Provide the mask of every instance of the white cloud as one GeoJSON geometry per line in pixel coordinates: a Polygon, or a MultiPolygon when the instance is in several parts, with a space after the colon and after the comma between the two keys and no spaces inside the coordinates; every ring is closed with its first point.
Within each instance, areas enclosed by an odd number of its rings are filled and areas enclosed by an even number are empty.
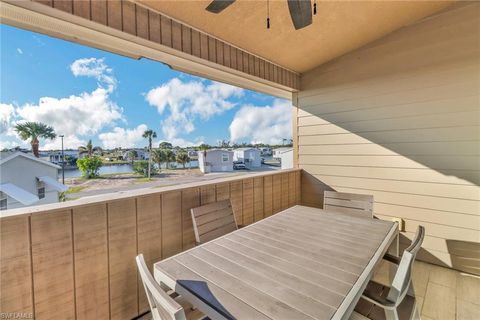
{"type": "Polygon", "coordinates": [[[23,50],[21,48],[17,48],[16,51],[20,54],[22,55],[23,54],[23,50]]]}
{"type": "Polygon", "coordinates": [[[128,148],[137,146],[144,140],[146,145],[147,140],[141,136],[148,128],[146,124],[141,124],[135,128],[131,129],[125,129],[120,127],[116,127],[110,132],[103,133],[99,134],[99,138],[101,141],[104,148],[111,149],[118,147],[128,148]]]}
{"type": "Polygon", "coordinates": [[[249,105],[244,106],[236,113],[232,122],[229,128],[231,141],[236,142],[245,142],[248,140],[252,143],[257,143],[280,144],[284,138],[290,139],[292,135],[291,110],[291,102],[284,100],[275,100],[272,106],[261,107],[249,105]]]}
{"type": "Polygon", "coordinates": [[[208,85],[200,81],[195,81],[183,82],[181,79],[175,78],[163,85],[153,89],[148,92],[145,97],[148,103],[156,108],[159,114],[169,111],[169,115],[161,124],[163,134],[165,139],[170,140],[178,139],[179,135],[195,131],[195,119],[207,120],[214,116],[222,113],[234,107],[236,105],[228,99],[243,96],[243,89],[220,83],[214,82],[208,85]]]}
{"type": "Polygon", "coordinates": [[[41,122],[53,127],[57,134],[72,135],[92,135],[96,134],[105,126],[117,120],[123,119],[122,110],[117,104],[110,100],[109,93],[106,89],[98,88],[90,93],[85,92],[79,95],[75,95],[65,98],[42,97],[37,104],[27,104],[17,108],[16,113],[20,116],[22,120],[36,122],[41,122]]]}
{"type": "Polygon", "coordinates": [[[113,70],[106,65],[103,58],[102,59],[92,58],[82,58],[74,61],[70,66],[71,71],[75,77],[82,76],[91,77],[95,78],[99,82],[99,86],[106,84],[109,91],[113,91],[116,86],[116,80],[113,74],[113,70]]]}
{"type": "MultiPolygon", "coordinates": [[[[86,92],[62,98],[48,97],[41,97],[37,103],[29,103],[19,106],[8,104],[0,104],[0,138],[2,147],[9,147],[19,145],[24,146],[26,142],[21,141],[14,130],[15,123],[28,121],[41,122],[53,127],[57,135],[65,135],[64,142],[65,148],[75,148],[86,143],[88,139],[97,134],[103,129],[119,121],[125,121],[122,109],[112,100],[110,96],[115,87],[116,81],[113,75],[113,71],[105,64],[103,59],[88,58],[74,61],[70,66],[72,73],[76,76],[82,76],[93,77],[99,82],[98,87],[91,92],[86,92]]],[[[41,149],[60,148],[60,138],[53,141],[42,141],[41,149]]]]}
{"type": "MultiPolygon", "coordinates": [[[[64,148],[72,149],[76,149],[81,146],[85,146],[87,144],[87,140],[86,139],[82,139],[74,135],[66,135],[64,138],[64,148]]],[[[61,139],[58,135],[54,140],[48,140],[44,142],[41,146],[43,151],[44,150],[57,150],[61,149],[61,139]]]]}
{"type": "Polygon", "coordinates": [[[11,126],[11,123],[15,113],[15,107],[11,104],[6,104],[0,103],[0,134],[6,133],[11,126]]]}

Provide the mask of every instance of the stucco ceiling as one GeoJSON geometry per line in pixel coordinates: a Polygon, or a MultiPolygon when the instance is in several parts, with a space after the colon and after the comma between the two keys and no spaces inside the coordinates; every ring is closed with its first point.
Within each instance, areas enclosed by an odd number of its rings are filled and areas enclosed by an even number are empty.
{"type": "Polygon", "coordinates": [[[300,30],[295,30],[290,17],[286,0],[270,0],[270,11],[271,29],[266,29],[267,1],[238,0],[218,15],[204,10],[211,1],[197,0],[184,1],[148,0],[138,0],[136,1],[241,48],[297,72],[304,72],[383,36],[403,26],[430,15],[450,5],[453,1],[317,1],[317,13],[311,25],[300,30]]]}

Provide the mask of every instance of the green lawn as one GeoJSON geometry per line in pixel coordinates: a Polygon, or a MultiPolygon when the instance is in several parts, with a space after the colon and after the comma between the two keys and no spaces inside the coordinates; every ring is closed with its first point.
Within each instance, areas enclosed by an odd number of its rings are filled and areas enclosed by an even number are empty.
{"type": "Polygon", "coordinates": [[[69,187],[69,189],[64,193],[69,194],[77,193],[79,192],[86,188],[85,186],[72,186],[74,187],[69,187]]]}

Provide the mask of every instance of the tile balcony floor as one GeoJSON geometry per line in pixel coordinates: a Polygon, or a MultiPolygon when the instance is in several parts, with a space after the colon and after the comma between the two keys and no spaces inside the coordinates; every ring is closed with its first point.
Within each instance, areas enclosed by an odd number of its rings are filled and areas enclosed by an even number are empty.
{"type": "MultiPolygon", "coordinates": [[[[418,301],[418,306],[422,320],[480,320],[480,277],[464,273],[454,270],[418,261],[415,264],[413,272],[413,282],[415,291],[418,301]]],[[[386,262],[382,262],[374,276],[375,281],[385,284],[389,284],[390,265],[386,262]]],[[[151,315],[149,313],[140,318],[140,320],[151,320],[151,315]]]]}
{"type": "MultiPolygon", "coordinates": [[[[480,319],[480,277],[464,273],[454,270],[418,261],[414,264],[413,275],[413,284],[418,303],[419,310],[422,320],[476,320],[480,319]]],[[[388,284],[389,278],[389,264],[383,260],[374,277],[374,280],[384,284],[388,284]]]]}

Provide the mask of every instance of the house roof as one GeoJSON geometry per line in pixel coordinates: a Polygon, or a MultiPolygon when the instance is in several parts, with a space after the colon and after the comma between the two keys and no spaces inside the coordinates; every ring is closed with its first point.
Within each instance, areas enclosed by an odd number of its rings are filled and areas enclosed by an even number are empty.
{"type": "Polygon", "coordinates": [[[20,156],[45,165],[53,167],[57,169],[61,169],[61,167],[50,162],[35,157],[34,155],[25,153],[20,151],[18,151],[0,160],[0,165],[2,165],[7,162],[20,156]]]}
{"type": "MultiPolygon", "coordinates": [[[[233,153],[233,151],[231,151],[223,149],[210,149],[206,151],[208,152],[206,153],[215,152],[231,153],[233,153]]],[[[202,151],[197,151],[200,152],[204,152],[202,151]]]]}
{"type": "Polygon", "coordinates": [[[233,151],[248,151],[248,150],[261,151],[255,148],[252,148],[246,147],[244,148],[238,148],[233,151]]]}
{"type": "Polygon", "coordinates": [[[39,200],[38,196],[31,193],[11,183],[3,183],[5,184],[0,184],[0,191],[15,199],[16,200],[25,205],[30,205],[38,201],[40,201],[39,200]]]}
{"type": "Polygon", "coordinates": [[[55,179],[49,176],[41,176],[37,177],[38,180],[43,182],[56,190],[56,191],[60,192],[64,192],[68,190],[69,188],[63,184],[59,182],[55,179]]]}
{"type": "Polygon", "coordinates": [[[293,147],[280,147],[282,148],[277,148],[272,151],[276,151],[282,153],[290,151],[294,150],[293,149],[293,147]]]}

